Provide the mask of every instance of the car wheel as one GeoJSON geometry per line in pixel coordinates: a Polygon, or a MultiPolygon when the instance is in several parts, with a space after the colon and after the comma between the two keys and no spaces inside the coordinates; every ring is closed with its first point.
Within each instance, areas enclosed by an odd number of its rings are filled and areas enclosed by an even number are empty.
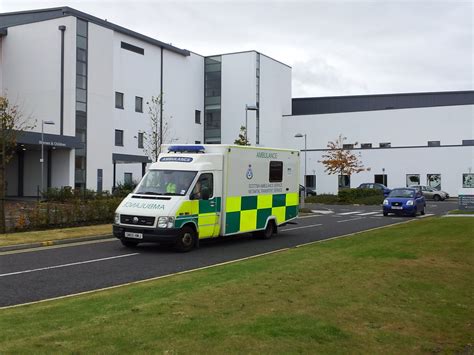
{"type": "Polygon", "coordinates": [[[196,234],[194,230],[190,227],[188,226],[184,226],[181,230],[179,234],[178,239],[175,245],[175,249],[180,252],[187,252],[191,250],[195,247],[196,243],[196,234]]]}
{"type": "Polygon", "coordinates": [[[439,194],[438,196],[437,194],[433,196],[433,199],[436,201],[440,201],[441,198],[439,194]]]}
{"type": "Polygon", "coordinates": [[[417,213],[417,212],[416,208],[413,213],[411,215],[412,217],[416,217],[417,213]]]}
{"type": "Polygon", "coordinates": [[[121,241],[122,245],[128,248],[132,248],[136,247],[139,243],[135,241],[123,240],[122,238],[121,241]]]}
{"type": "Polygon", "coordinates": [[[388,212],[383,212],[383,216],[388,216],[388,212]]]}

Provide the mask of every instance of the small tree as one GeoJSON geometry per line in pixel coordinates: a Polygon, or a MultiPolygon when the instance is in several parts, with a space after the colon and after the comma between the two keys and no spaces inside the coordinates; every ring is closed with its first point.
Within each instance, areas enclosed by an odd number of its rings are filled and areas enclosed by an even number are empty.
{"type": "MultiPolygon", "coordinates": [[[[352,174],[364,171],[370,171],[370,168],[365,168],[360,159],[360,152],[357,156],[349,149],[344,149],[344,142],[348,139],[340,134],[338,138],[335,142],[331,141],[327,144],[328,149],[325,154],[322,155],[323,160],[317,161],[325,165],[325,170],[329,175],[336,174],[340,175],[342,177],[346,175],[351,176],[352,174]]],[[[354,146],[358,145],[357,141],[354,146]]]]}
{"type": "Polygon", "coordinates": [[[6,228],[5,219],[5,207],[6,185],[6,166],[15,153],[17,135],[22,131],[34,128],[35,124],[29,123],[22,115],[17,105],[10,105],[8,98],[4,96],[0,96],[0,233],[5,233],[6,228]]]}
{"type": "Polygon", "coordinates": [[[240,128],[240,132],[238,137],[234,142],[234,144],[239,145],[245,146],[249,146],[250,144],[250,143],[246,137],[246,130],[245,126],[241,126],[240,128]]]}
{"type": "Polygon", "coordinates": [[[147,102],[149,119],[150,126],[148,132],[144,132],[143,136],[144,142],[144,150],[147,156],[154,162],[156,162],[161,149],[161,145],[168,139],[169,131],[169,124],[166,118],[162,116],[163,106],[162,95],[157,96],[152,96],[150,102],[147,102]]]}

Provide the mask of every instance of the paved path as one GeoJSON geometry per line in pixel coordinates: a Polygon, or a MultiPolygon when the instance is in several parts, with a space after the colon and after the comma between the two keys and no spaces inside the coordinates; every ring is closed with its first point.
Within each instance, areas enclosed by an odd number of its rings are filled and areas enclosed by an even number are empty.
{"type": "MultiPolygon", "coordinates": [[[[411,220],[411,217],[381,217],[381,207],[373,206],[318,206],[313,209],[327,212],[302,217],[297,220],[298,225],[288,225],[280,229],[278,235],[269,240],[258,240],[245,235],[201,242],[201,248],[188,253],[176,253],[172,249],[150,244],[144,244],[134,249],[127,249],[117,240],[113,238],[100,241],[73,244],[33,250],[0,253],[0,307],[31,302],[109,287],[230,261],[329,238],[411,220]]],[[[456,207],[456,203],[444,202],[432,203],[428,201],[427,215],[416,218],[423,218],[432,214],[441,215],[456,207]]]]}

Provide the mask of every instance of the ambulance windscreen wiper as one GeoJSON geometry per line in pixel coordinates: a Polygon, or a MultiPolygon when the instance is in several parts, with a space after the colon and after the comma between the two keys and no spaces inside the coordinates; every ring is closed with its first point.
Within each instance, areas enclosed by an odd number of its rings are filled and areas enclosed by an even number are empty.
{"type": "Polygon", "coordinates": [[[135,193],[138,193],[136,194],[152,195],[162,195],[164,194],[148,191],[145,192],[139,191],[135,193]]]}

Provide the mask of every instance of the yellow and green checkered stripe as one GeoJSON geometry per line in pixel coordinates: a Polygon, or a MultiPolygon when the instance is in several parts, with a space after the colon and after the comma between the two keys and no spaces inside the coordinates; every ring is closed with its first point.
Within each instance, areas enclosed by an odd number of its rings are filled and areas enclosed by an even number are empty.
{"type": "Polygon", "coordinates": [[[220,212],[221,208],[221,197],[216,197],[209,200],[195,200],[183,201],[177,212],[176,217],[175,227],[180,228],[187,223],[192,222],[199,228],[199,238],[205,238],[215,236],[219,234],[219,226],[215,226],[219,224],[219,218],[216,212],[220,212]]]}
{"type": "Polygon", "coordinates": [[[241,196],[227,197],[226,202],[226,217],[225,234],[230,234],[234,233],[252,231],[265,228],[268,217],[274,216],[278,225],[296,217],[298,213],[298,193],[289,193],[287,194],[259,195],[253,196],[241,196]]]}

